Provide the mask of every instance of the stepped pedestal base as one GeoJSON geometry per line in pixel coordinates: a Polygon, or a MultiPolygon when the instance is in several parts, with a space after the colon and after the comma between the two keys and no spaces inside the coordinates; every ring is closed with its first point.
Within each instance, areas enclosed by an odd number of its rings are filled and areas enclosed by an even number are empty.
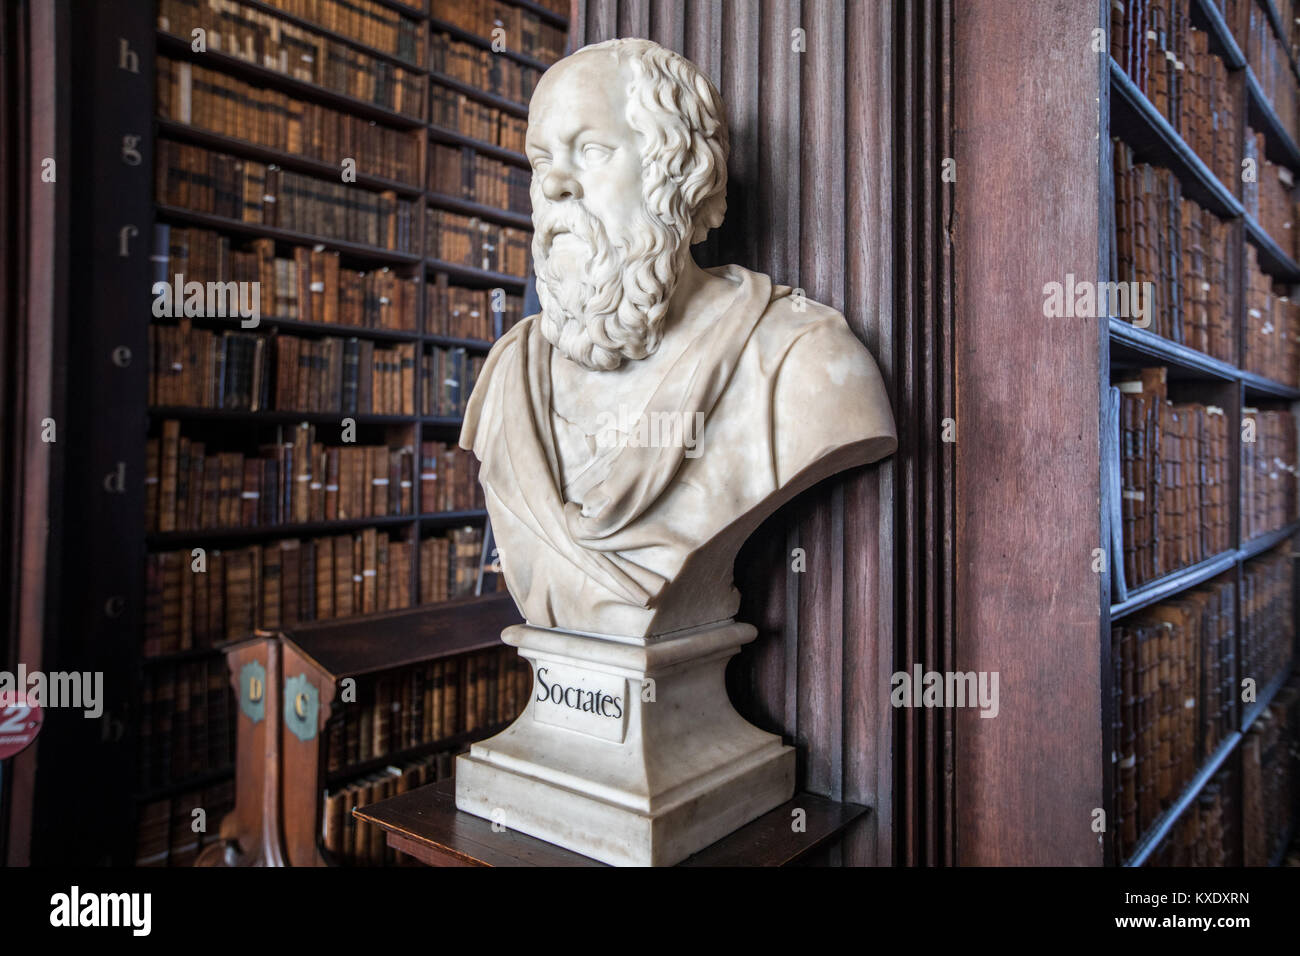
{"type": "Polygon", "coordinates": [[[795,750],[738,716],[727,697],[723,678],[727,661],[757,633],[750,625],[726,622],[663,637],[640,639],[597,637],[524,625],[508,628],[501,636],[534,666],[533,693],[521,717],[501,734],[472,746],[456,763],[456,808],[604,862],[619,865],[673,865],[789,799],[794,793],[795,750]]]}

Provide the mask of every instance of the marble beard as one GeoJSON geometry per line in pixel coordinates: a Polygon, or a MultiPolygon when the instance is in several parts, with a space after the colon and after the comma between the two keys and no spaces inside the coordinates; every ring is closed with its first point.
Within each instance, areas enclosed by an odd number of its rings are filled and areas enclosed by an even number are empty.
{"type": "Polygon", "coordinates": [[[527,623],[502,635],[532,662],[536,688],[525,712],[508,730],[473,747],[457,766],[457,806],[610,863],[673,864],[792,796],[794,750],[739,718],[727,699],[722,676],[727,662],[756,631],[732,620],[740,601],[731,579],[736,552],[757,525],[791,497],[830,474],[884,457],[897,446],[888,400],[874,362],[837,311],[790,295],[790,290],[737,265],[699,271],[688,252],[725,210],[725,130],[718,93],[690,62],[648,41],[615,41],[580,50],[547,71],[530,106],[529,140],[545,160],[534,163],[534,256],[542,312],[519,323],[490,352],[468,406],[460,445],[475,452],[507,585],[527,623]],[[561,114],[551,101],[589,108],[587,128],[608,124],[604,144],[626,141],[645,150],[647,116],[637,100],[679,104],[681,116],[658,117],[665,130],[688,129],[694,148],[641,159],[640,213],[622,217],[599,214],[605,161],[560,170],[561,114]],[[556,412],[556,363],[577,363],[584,389],[595,390],[671,345],[662,373],[643,390],[631,416],[610,414],[597,432],[556,412]],[[712,290],[686,302],[679,295],[688,269],[699,272],[690,288],[712,290]],[[563,264],[551,256],[558,236],[568,236],[563,264]],[[695,202],[683,202],[681,182],[697,184],[695,202]],[[686,171],[658,177],[657,165],[686,171]],[[593,86],[628,92],[595,96],[593,86]],[[665,182],[680,184],[666,201],[665,182]]]}

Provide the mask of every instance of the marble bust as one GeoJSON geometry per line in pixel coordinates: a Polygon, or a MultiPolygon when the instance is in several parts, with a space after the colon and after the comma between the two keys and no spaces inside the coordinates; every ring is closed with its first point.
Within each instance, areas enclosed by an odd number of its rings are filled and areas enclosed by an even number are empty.
{"type": "Polygon", "coordinates": [[[723,105],[711,81],[688,60],[649,41],[624,39],[589,46],[556,63],[540,79],[530,105],[525,151],[532,167],[533,247],[541,312],[524,320],[494,345],[480,373],[466,413],[460,444],[476,454],[505,581],[526,622],[501,635],[533,666],[533,693],[517,721],[456,759],[456,807],[611,864],[672,865],[792,797],[796,755],[779,736],[750,725],[730,706],[724,680],[727,661],[757,635],[753,626],[732,620],[740,601],[732,580],[736,552],[758,524],[792,496],[831,474],[880,459],[897,448],[893,418],[878,368],[840,314],[740,266],[701,269],[689,250],[724,220],[729,142],[723,105]]]}
{"type": "Polygon", "coordinates": [[[725,217],[729,141],[722,102],[711,81],[686,59],[647,40],[614,40],[588,47],[560,61],[543,75],[531,101],[525,151],[532,167],[533,253],[542,312],[521,322],[493,347],[470,400],[460,443],[482,460],[481,477],[507,586],[529,624],[599,634],[647,637],[733,617],[740,600],[731,580],[736,552],[757,525],[796,493],[830,474],[882,458],[897,447],[891,409],[876,364],[839,313],[737,265],[702,270],[689,250],[725,217]]]}

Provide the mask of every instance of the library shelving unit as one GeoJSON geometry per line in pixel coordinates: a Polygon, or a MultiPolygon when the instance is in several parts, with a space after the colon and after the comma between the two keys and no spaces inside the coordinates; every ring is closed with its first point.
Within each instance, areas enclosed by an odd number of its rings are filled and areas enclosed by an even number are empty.
{"type": "MultiPolygon", "coordinates": [[[[442,407],[426,407],[426,359],[437,350],[461,350],[466,366],[483,358],[510,320],[519,318],[528,279],[520,263],[481,259],[477,246],[457,262],[431,255],[425,213],[439,209],[497,229],[532,230],[527,209],[482,201],[471,183],[461,195],[431,189],[432,145],[453,145],[471,167],[476,156],[527,171],[523,153],[430,121],[436,87],[501,116],[526,117],[527,91],[565,44],[568,15],[528,0],[499,0],[468,5],[485,25],[477,30],[445,21],[467,5],[427,0],[368,0],[357,5],[325,0],[245,0],[222,8],[165,0],[140,5],[112,0],[87,11],[71,33],[82,46],[79,88],[103,90],[77,119],[99,151],[123,155],[122,169],[105,174],[87,158],[79,159],[89,198],[73,244],[98,264],[120,247],[120,268],[95,267],[73,302],[92,316],[84,353],[115,356],[108,370],[87,358],[90,401],[68,423],[113,438],[90,446],[76,471],[99,474],[117,497],[111,510],[95,506],[89,495],[66,548],[86,550],[89,586],[111,595],[112,640],[86,640],[115,695],[96,769],[112,782],[93,827],[109,849],[99,862],[184,865],[215,841],[216,825],[232,803],[239,703],[222,652],[263,635],[227,633],[146,651],[146,621],[162,605],[161,586],[146,581],[152,555],[197,553],[372,532],[405,547],[410,581],[391,590],[409,600],[411,621],[441,605],[421,605],[421,541],[453,529],[483,529],[482,499],[448,509],[421,499],[421,449],[430,441],[454,448],[462,418],[442,407]],[[326,520],[287,513],[289,522],[234,521],[164,530],[145,521],[147,484],[160,481],[146,451],[168,421],[213,452],[239,452],[252,458],[302,424],[311,425],[317,445],[344,447],[344,418],[355,423],[355,445],[411,449],[410,500],[400,513],[326,520]],[[217,408],[149,403],[153,332],[178,325],[194,330],[318,341],[330,336],[384,349],[412,348],[414,365],[401,381],[403,412],[386,414],[277,410],[239,400],[217,408]],[[367,274],[382,269],[410,287],[414,322],[357,327],[285,310],[262,281],[262,317],[256,329],[241,329],[237,317],[150,318],[152,283],[170,272],[164,236],[184,228],[227,237],[234,248],[261,248],[263,260],[337,254],[338,269],[367,274]],[[318,196],[293,195],[313,216],[290,228],[227,212],[268,200],[246,192],[237,197],[210,176],[214,205],[176,200],[159,152],[165,146],[227,156],[236,169],[259,165],[303,189],[320,184],[391,214],[394,230],[376,242],[358,241],[351,211],[335,216],[318,196]],[[480,294],[490,305],[479,336],[434,326],[426,290],[437,283],[480,294]],[[162,59],[185,66],[185,94],[198,96],[197,70],[211,71],[204,93],[238,113],[198,116],[163,108],[162,59]],[[249,38],[257,21],[275,23],[277,37],[307,37],[328,53],[319,65],[296,69],[249,38]],[[297,143],[282,138],[291,124],[257,114],[261,90],[282,95],[338,125],[331,135],[304,122],[297,143]],[[431,68],[437,51],[451,41],[487,53],[479,84],[431,68]],[[379,135],[397,138],[413,162],[400,179],[367,171],[367,160],[381,160],[379,135]],[[220,18],[236,12],[246,26],[245,44],[234,50],[220,18]],[[208,813],[207,833],[194,834],[189,817],[200,806],[208,813]],[[489,31],[493,16],[508,49],[495,57],[489,31]],[[339,165],[348,156],[361,158],[351,181],[339,165]],[[505,82],[523,94],[514,100],[491,91],[505,82]],[[96,47],[91,37],[112,34],[112,49],[96,47]],[[198,24],[207,32],[202,44],[190,32],[198,24]]],[[[421,663],[496,642],[500,621],[472,612],[476,600],[498,606],[500,597],[452,595],[446,612],[497,630],[465,633],[450,625],[435,627],[421,663]]],[[[287,629],[324,627],[358,641],[400,612],[383,598],[356,615],[313,622],[315,608],[287,629]]],[[[375,641],[366,673],[387,671],[385,643],[375,641]]],[[[303,296],[320,292],[319,275],[304,272],[303,296]]],[[[203,282],[241,278],[228,267],[225,275],[192,275],[203,282]]],[[[69,832],[69,844],[89,842],[69,832]]]]}
{"type": "MultiPolygon", "coordinates": [[[[1212,581],[1235,582],[1230,704],[1227,731],[1211,746],[1198,746],[1196,771],[1150,823],[1144,819],[1137,843],[1121,849],[1113,825],[1103,835],[1107,865],[1141,866],[1152,863],[1220,771],[1227,771],[1224,831],[1229,861],[1242,859],[1242,744],[1292,675],[1296,656],[1291,646],[1279,671],[1266,674],[1241,673],[1243,632],[1242,581],[1249,561],[1278,548],[1291,563],[1292,632],[1296,607],[1294,562],[1290,544],[1300,526],[1293,512],[1284,523],[1258,535],[1246,532],[1242,511],[1244,433],[1233,425],[1254,408],[1296,410],[1300,389],[1248,370],[1246,321],[1247,247],[1254,249],[1260,270],[1294,295],[1300,274],[1293,247],[1283,245],[1249,214],[1242,198],[1242,182],[1223,182],[1126,71],[1113,56],[1103,53],[1108,80],[1103,86],[1100,216],[1103,277],[1117,282],[1113,245],[1115,186],[1113,143],[1131,148],[1134,162],[1163,167],[1174,175],[1182,195],[1227,224],[1228,280],[1230,284],[1231,360],[1208,354],[1112,315],[1101,322],[1100,367],[1102,540],[1117,548],[1113,526],[1120,509],[1107,470],[1109,456],[1119,457],[1119,449],[1106,447],[1108,388],[1136,368],[1165,367],[1170,396],[1223,408],[1229,424],[1228,493],[1231,514],[1228,546],[1204,559],[1126,589],[1112,585],[1111,563],[1101,571],[1102,760],[1107,821],[1117,820],[1117,777],[1123,756],[1112,747],[1111,728],[1116,719],[1118,681],[1111,652],[1112,628],[1133,620],[1140,612],[1212,581]],[[1259,681],[1255,701],[1242,703],[1241,680],[1247,676],[1259,681]]],[[[1289,65],[1287,79],[1294,85],[1300,81],[1278,13],[1270,0],[1186,0],[1180,4],[1190,28],[1207,34],[1209,52],[1224,63],[1236,127],[1216,131],[1233,146],[1234,166],[1240,171],[1247,126],[1264,135],[1266,159],[1300,175],[1300,150],[1257,79],[1258,65],[1247,62],[1243,33],[1267,20],[1289,65]]],[[[1103,4],[1102,21],[1111,25],[1111,4],[1103,4]]]]}

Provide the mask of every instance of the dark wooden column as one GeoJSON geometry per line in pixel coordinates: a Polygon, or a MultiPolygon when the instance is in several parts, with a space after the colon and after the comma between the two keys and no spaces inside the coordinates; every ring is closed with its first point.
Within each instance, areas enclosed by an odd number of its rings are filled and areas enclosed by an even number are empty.
{"type": "Polygon", "coordinates": [[[1099,323],[1091,319],[1048,319],[1043,316],[1043,286],[1069,274],[1095,281],[1098,274],[1099,164],[1098,127],[1103,59],[1091,46],[1091,30],[1101,24],[1099,5],[1053,0],[1017,5],[1012,27],[1005,2],[966,0],[954,10],[954,80],[956,184],[955,229],[957,411],[956,474],[956,668],[1000,673],[1000,714],[993,720],[964,709],[956,718],[957,863],[1090,865],[1102,863],[1102,845],[1090,827],[1092,809],[1102,806],[1100,645],[1101,584],[1091,556],[1100,541],[1098,437],[1099,323]]]}

